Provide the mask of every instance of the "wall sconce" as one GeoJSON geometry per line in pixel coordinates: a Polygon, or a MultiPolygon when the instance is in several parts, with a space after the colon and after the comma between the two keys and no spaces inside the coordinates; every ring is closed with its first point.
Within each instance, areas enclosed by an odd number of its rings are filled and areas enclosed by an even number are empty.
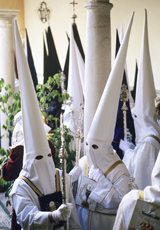
{"type": "Polygon", "coordinates": [[[48,8],[46,2],[42,1],[40,5],[40,8],[38,10],[40,13],[40,20],[44,23],[48,21],[49,19],[50,10],[48,8]]]}

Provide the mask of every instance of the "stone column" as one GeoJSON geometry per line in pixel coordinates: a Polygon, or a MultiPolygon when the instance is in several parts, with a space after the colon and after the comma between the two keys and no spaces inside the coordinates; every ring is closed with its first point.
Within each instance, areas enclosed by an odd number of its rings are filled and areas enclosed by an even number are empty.
{"type": "Polygon", "coordinates": [[[105,85],[111,69],[111,39],[110,16],[110,12],[113,5],[107,0],[90,0],[86,5],[87,12],[86,33],[86,43],[85,66],[85,96],[84,119],[84,141],[86,140],[87,134],[94,116],[96,110],[103,91],[105,85]]]}
{"type": "MultiPolygon", "coordinates": [[[[16,10],[0,10],[0,78],[3,78],[6,84],[11,84],[12,87],[14,87],[14,60],[13,45],[13,41],[12,24],[13,18],[15,18],[18,13],[18,11],[16,10]]],[[[8,132],[5,131],[2,126],[5,124],[6,116],[1,110],[1,138],[2,136],[1,143],[1,147],[8,150],[9,144],[8,132]]],[[[5,92],[1,92],[2,94],[5,92]]]]}

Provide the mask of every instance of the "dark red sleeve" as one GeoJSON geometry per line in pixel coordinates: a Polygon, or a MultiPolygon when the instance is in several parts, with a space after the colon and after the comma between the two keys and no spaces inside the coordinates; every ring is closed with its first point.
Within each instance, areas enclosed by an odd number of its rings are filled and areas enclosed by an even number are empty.
{"type": "Polygon", "coordinates": [[[3,174],[3,179],[7,181],[10,181],[14,180],[18,177],[20,172],[22,168],[23,160],[23,146],[19,145],[21,146],[18,146],[10,150],[10,156],[7,162],[2,166],[3,174]]]}

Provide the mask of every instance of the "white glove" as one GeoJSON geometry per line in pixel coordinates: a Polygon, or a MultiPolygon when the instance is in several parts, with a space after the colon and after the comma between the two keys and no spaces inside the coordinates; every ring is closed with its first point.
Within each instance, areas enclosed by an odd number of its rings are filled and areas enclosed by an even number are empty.
{"type": "Polygon", "coordinates": [[[96,181],[97,182],[101,180],[101,179],[105,177],[102,171],[98,168],[97,168],[93,165],[92,165],[89,171],[89,178],[96,181]]]}
{"type": "Polygon", "coordinates": [[[135,147],[135,145],[131,142],[126,141],[121,139],[120,141],[119,148],[123,151],[125,152],[126,151],[129,149],[134,149],[135,147]]]}
{"type": "Polygon", "coordinates": [[[73,206],[71,203],[66,203],[68,204],[63,204],[56,210],[52,212],[52,216],[55,222],[64,221],[65,221],[70,217],[73,206]]]}
{"type": "Polygon", "coordinates": [[[80,166],[76,166],[69,172],[69,176],[70,175],[72,179],[72,183],[73,183],[78,180],[79,177],[82,173],[81,167],[80,166]]]}

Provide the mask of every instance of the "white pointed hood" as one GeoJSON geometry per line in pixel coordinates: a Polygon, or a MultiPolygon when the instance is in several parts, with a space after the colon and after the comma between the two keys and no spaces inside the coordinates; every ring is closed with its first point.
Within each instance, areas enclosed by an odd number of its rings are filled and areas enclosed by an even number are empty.
{"type": "Polygon", "coordinates": [[[51,156],[51,152],[46,136],[44,128],[41,114],[38,102],[34,88],[30,72],[27,61],[22,44],[18,28],[16,20],[14,22],[14,28],[15,50],[15,57],[16,55],[18,73],[20,84],[20,88],[22,107],[23,126],[25,147],[24,153],[23,166],[22,170],[20,174],[27,177],[39,188],[42,193],[47,194],[55,192],[55,166],[53,160],[51,156]]]}
{"type": "Polygon", "coordinates": [[[86,141],[86,153],[90,159],[91,156],[92,163],[99,168],[104,172],[106,171],[108,167],[112,165],[115,161],[119,159],[118,155],[114,155],[111,145],[114,135],[114,131],[116,122],[117,112],[122,81],[126,59],[127,50],[129,39],[133,18],[132,14],[128,27],[117,55],[107,82],[98,106],[90,128],[88,134],[86,141]],[[100,151],[96,151],[98,146],[99,150],[100,151]]]}
{"type": "Polygon", "coordinates": [[[14,148],[19,145],[24,145],[23,127],[22,114],[22,112],[20,111],[14,116],[14,120],[13,125],[14,123],[14,129],[12,134],[11,145],[12,145],[11,148],[14,148]]]}
{"type": "Polygon", "coordinates": [[[136,132],[136,142],[142,138],[145,136],[143,135],[152,134],[159,135],[159,128],[158,124],[155,120],[155,107],[154,102],[156,95],[155,87],[154,82],[151,63],[149,48],[148,35],[147,15],[147,11],[145,9],[145,18],[144,29],[142,39],[140,58],[138,72],[136,90],[135,106],[133,107],[132,112],[134,120],[136,132]]]}
{"type": "Polygon", "coordinates": [[[64,116],[64,124],[69,128],[70,128],[73,133],[76,133],[77,131],[79,121],[79,117],[83,110],[84,96],[84,61],[77,45],[74,36],[73,29],[73,25],[71,26],[70,43],[70,50],[69,55],[70,53],[69,64],[68,84],[68,86],[67,91],[71,98],[71,104],[70,106],[66,106],[64,116]]]}

